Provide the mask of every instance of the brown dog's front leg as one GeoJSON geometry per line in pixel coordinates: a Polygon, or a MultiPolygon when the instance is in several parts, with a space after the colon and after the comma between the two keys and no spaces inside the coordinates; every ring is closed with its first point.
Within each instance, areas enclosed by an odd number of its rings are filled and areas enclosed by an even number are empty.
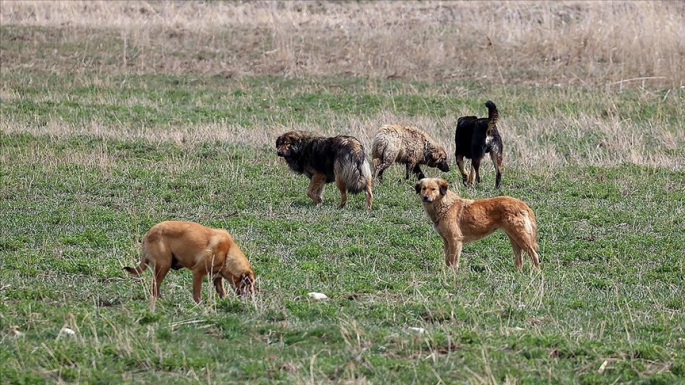
{"type": "Polygon", "coordinates": [[[445,262],[448,267],[458,268],[459,264],[460,256],[462,250],[463,242],[455,238],[452,238],[447,240],[447,247],[445,257],[445,262]]]}

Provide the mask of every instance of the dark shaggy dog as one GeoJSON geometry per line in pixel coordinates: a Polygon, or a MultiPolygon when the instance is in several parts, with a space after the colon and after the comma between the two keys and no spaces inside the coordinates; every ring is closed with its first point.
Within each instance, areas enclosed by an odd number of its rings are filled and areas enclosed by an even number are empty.
{"type": "Polygon", "coordinates": [[[502,141],[497,129],[496,124],[498,120],[498,109],[492,101],[487,101],[485,104],[489,112],[488,118],[478,118],[475,116],[469,116],[459,117],[455,135],[455,155],[457,164],[462,175],[463,182],[465,185],[474,183],[474,176],[477,183],[481,181],[479,173],[480,164],[486,153],[489,153],[494,165],[496,172],[496,178],[495,187],[499,189],[501,181],[501,169],[503,146],[502,141]],[[471,158],[471,169],[468,179],[464,166],[464,158],[471,158]]]}
{"type": "Polygon", "coordinates": [[[419,166],[423,164],[431,167],[435,167],[444,172],[449,172],[449,167],[447,161],[447,154],[444,147],[440,145],[425,132],[417,128],[398,125],[383,125],[374,139],[372,146],[372,161],[375,172],[374,177],[380,181],[384,171],[394,163],[404,164],[406,168],[405,177],[409,179],[411,172],[415,174],[419,180],[426,177],[419,166]]]}
{"type": "Polygon", "coordinates": [[[344,207],[347,199],[347,192],[355,194],[366,191],[366,208],[371,210],[373,198],[371,187],[372,179],[369,163],[366,158],[364,147],[359,140],[351,136],[321,137],[308,132],[298,131],[290,131],[279,136],[276,142],[277,154],[285,159],[290,169],[297,173],[305,175],[311,180],[306,194],[317,204],[321,204],[325,184],[335,182],[341,194],[340,208],[344,207]]]}

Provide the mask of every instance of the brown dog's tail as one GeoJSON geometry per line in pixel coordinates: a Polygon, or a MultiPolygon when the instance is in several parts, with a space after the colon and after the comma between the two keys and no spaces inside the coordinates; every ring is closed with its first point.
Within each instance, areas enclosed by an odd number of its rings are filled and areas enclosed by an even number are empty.
{"type": "Polygon", "coordinates": [[[498,121],[499,117],[498,111],[496,106],[492,101],[488,100],[485,104],[485,105],[488,109],[489,114],[488,115],[488,122],[487,135],[491,135],[490,134],[492,130],[495,126],[498,121]]]}

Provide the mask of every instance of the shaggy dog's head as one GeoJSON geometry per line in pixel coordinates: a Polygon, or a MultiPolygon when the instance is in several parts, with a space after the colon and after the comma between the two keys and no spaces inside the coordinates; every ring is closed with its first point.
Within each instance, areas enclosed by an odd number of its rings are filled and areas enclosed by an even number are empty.
{"type": "Polygon", "coordinates": [[[283,157],[287,158],[296,155],[299,150],[299,147],[303,139],[303,134],[298,131],[291,131],[283,134],[277,138],[276,142],[277,154],[279,157],[283,157]]]}
{"type": "Polygon", "coordinates": [[[415,186],[416,193],[420,195],[422,202],[427,203],[432,203],[446,195],[448,190],[448,182],[442,179],[438,178],[424,178],[419,181],[415,186]]]}

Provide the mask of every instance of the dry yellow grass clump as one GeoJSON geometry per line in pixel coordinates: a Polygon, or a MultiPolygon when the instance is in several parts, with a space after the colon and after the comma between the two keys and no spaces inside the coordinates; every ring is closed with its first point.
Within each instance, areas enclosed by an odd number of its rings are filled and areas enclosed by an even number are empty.
{"type": "MultiPolygon", "coordinates": [[[[0,6],[0,25],[56,27],[61,33],[26,36],[26,40],[86,41],[82,55],[63,56],[56,59],[78,66],[86,65],[106,70],[171,73],[208,72],[232,75],[270,74],[277,75],[308,75],[343,74],[425,80],[443,80],[487,78],[502,84],[522,82],[625,86],[633,83],[674,87],[683,85],[685,70],[685,3],[681,2],[387,2],[234,2],[56,1],[3,1],[0,6]],[[100,61],[82,63],[89,53],[101,53],[100,61]],[[107,39],[116,41],[117,49],[103,43],[107,39]]],[[[38,44],[27,44],[26,51],[18,55],[2,52],[4,71],[36,57],[32,49],[38,44]]],[[[34,60],[33,66],[57,64],[34,60]]]]}

